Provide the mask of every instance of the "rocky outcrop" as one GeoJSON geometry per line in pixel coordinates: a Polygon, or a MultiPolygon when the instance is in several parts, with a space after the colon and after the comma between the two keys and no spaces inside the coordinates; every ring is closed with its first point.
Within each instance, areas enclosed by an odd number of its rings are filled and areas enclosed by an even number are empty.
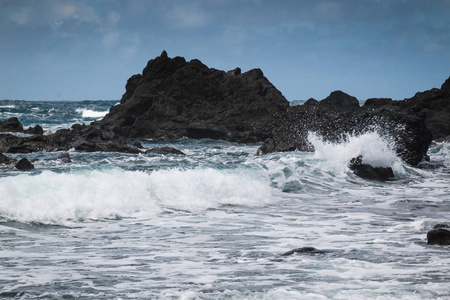
{"type": "Polygon", "coordinates": [[[67,150],[72,149],[89,152],[97,151],[112,152],[139,153],[142,146],[140,143],[128,138],[117,136],[110,132],[101,131],[96,125],[89,126],[76,124],[69,129],[62,129],[52,134],[46,135],[36,135],[24,137],[19,137],[9,134],[0,134],[0,152],[7,153],[28,153],[42,151],[50,152],[67,150]]]}
{"type": "Polygon", "coordinates": [[[289,107],[289,103],[283,96],[265,77],[261,70],[255,69],[242,73],[238,68],[229,72],[209,68],[198,60],[194,59],[188,62],[182,57],[169,58],[165,50],[160,56],[149,61],[141,76],[135,74],[127,81],[126,92],[123,96],[120,104],[111,108],[109,113],[97,124],[102,131],[110,132],[119,136],[135,138],[150,138],[159,139],[189,137],[194,138],[208,138],[239,142],[251,142],[262,141],[270,135],[273,117],[275,113],[284,111],[289,107]]]}
{"type": "Polygon", "coordinates": [[[0,121],[0,132],[23,132],[23,127],[17,117],[13,117],[5,121],[0,121]]]}
{"type": "Polygon", "coordinates": [[[450,141],[450,76],[442,85],[440,89],[436,88],[423,92],[419,92],[414,95],[414,97],[399,101],[396,101],[388,98],[378,99],[369,99],[365,102],[364,107],[369,108],[379,108],[384,107],[396,111],[401,111],[412,114],[423,118],[427,128],[429,129],[432,134],[435,141],[450,141]]]}
{"type": "Polygon", "coordinates": [[[337,103],[333,104],[329,102],[325,105],[307,105],[290,107],[285,113],[280,113],[274,124],[271,138],[267,139],[258,150],[259,155],[273,152],[298,150],[303,151],[314,151],[313,147],[308,140],[308,133],[313,132],[321,136],[325,141],[334,142],[343,142],[349,134],[358,135],[371,131],[375,131],[392,143],[394,150],[407,164],[416,165],[427,157],[427,151],[432,139],[431,134],[426,127],[423,119],[413,114],[383,107],[375,109],[369,108],[354,107],[353,100],[349,101],[343,109],[335,109],[341,103],[347,103],[339,99],[345,98],[350,99],[354,97],[342,95],[340,91],[337,103]]]}
{"type": "Polygon", "coordinates": [[[432,230],[428,231],[427,236],[427,242],[428,244],[441,245],[450,245],[450,226],[443,224],[436,224],[432,230]]]}

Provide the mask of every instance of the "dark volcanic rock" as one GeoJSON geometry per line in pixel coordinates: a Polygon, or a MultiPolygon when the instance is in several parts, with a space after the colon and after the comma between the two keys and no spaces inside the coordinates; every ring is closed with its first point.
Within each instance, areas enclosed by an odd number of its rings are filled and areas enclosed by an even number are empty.
{"type": "Polygon", "coordinates": [[[301,247],[303,248],[299,248],[291,250],[283,254],[282,255],[282,256],[286,256],[291,255],[296,253],[305,254],[324,254],[325,252],[326,251],[315,249],[317,248],[311,247],[301,247]]]}
{"type": "Polygon", "coordinates": [[[359,108],[359,102],[356,98],[345,93],[341,91],[334,91],[326,98],[319,102],[319,105],[324,106],[331,107],[336,109],[345,110],[350,109],[359,108]]]}
{"type": "Polygon", "coordinates": [[[24,133],[38,135],[42,135],[44,132],[43,128],[39,125],[34,126],[36,127],[29,127],[28,129],[24,130],[24,133]]]}
{"type": "Polygon", "coordinates": [[[112,107],[108,115],[98,123],[102,131],[110,131],[120,136],[136,138],[154,138],[158,139],[187,137],[196,138],[210,138],[241,142],[262,141],[270,135],[273,113],[285,111],[289,107],[289,103],[283,96],[264,76],[261,70],[255,69],[242,74],[238,68],[229,72],[209,68],[196,59],[187,62],[183,57],[169,58],[164,50],[161,56],[149,61],[141,77],[134,75],[127,81],[126,91],[120,105],[112,107]]]}
{"type": "Polygon", "coordinates": [[[450,76],[442,85],[440,89],[435,88],[424,92],[418,92],[414,97],[399,101],[395,101],[384,99],[369,99],[365,102],[364,106],[368,108],[381,107],[385,107],[391,110],[400,110],[407,113],[412,114],[424,119],[425,124],[432,134],[435,141],[450,141],[450,76]]]}
{"type": "Polygon", "coordinates": [[[183,152],[175,148],[165,146],[163,147],[153,148],[146,151],[145,150],[146,155],[147,153],[162,154],[169,154],[182,155],[186,155],[183,152]]]}
{"type": "Polygon", "coordinates": [[[14,117],[11,118],[5,121],[0,121],[0,132],[23,132],[23,127],[18,118],[14,117]]]}
{"type": "Polygon", "coordinates": [[[34,167],[32,163],[26,158],[22,158],[16,163],[15,167],[19,170],[23,171],[30,170],[34,169],[34,167]]]}
{"type": "Polygon", "coordinates": [[[427,243],[430,244],[446,245],[450,245],[450,226],[443,224],[438,224],[434,226],[434,228],[427,233],[427,243]]]}
{"type": "Polygon", "coordinates": [[[382,181],[386,181],[390,180],[394,178],[394,174],[392,168],[388,167],[374,167],[370,165],[362,163],[362,156],[358,156],[358,157],[351,159],[349,167],[354,173],[354,174],[362,178],[370,180],[382,181]]]}
{"type": "Polygon", "coordinates": [[[284,113],[280,113],[275,122],[271,138],[267,139],[258,150],[259,155],[273,152],[298,150],[303,151],[314,151],[313,147],[308,140],[308,132],[313,132],[322,137],[325,141],[334,142],[344,142],[348,134],[359,135],[367,132],[376,131],[390,142],[398,155],[406,162],[412,165],[416,165],[427,157],[427,150],[432,140],[432,136],[426,127],[422,119],[409,113],[382,107],[378,109],[360,108],[335,109],[334,105],[304,106],[291,107],[284,113]]]}

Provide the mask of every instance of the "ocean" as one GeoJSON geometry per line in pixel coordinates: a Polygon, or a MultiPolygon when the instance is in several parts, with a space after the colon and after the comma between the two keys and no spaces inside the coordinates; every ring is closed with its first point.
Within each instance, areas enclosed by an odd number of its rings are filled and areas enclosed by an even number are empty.
{"type": "MultiPolygon", "coordinates": [[[[450,299],[450,246],[427,245],[426,234],[434,225],[450,222],[450,143],[437,143],[429,151],[431,160],[414,167],[404,164],[391,149],[391,144],[373,131],[338,144],[327,143],[312,132],[308,138],[317,151],[278,153],[262,156],[255,155],[260,144],[238,144],[214,140],[181,139],[161,141],[140,140],[145,148],[168,146],[182,150],[186,155],[135,154],[68,151],[72,162],[64,163],[53,158],[67,152],[19,154],[7,154],[15,158],[26,157],[34,162],[35,170],[24,172],[0,165],[0,298],[21,299],[376,299],[450,299]],[[348,168],[349,160],[361,153],[373,166],[392,166],[397,180],[388,182],[372,182],[356,177],[348,168]],[[321,251],[283,256],[284,252],[301,247],[314,247],[321,251]]],[[[115,101],[0,101],[0,121],[17,116],[26,129],[39,123],[47,132],[69,127],[75,123],[89,123],[104,116],[115,101]]]]}

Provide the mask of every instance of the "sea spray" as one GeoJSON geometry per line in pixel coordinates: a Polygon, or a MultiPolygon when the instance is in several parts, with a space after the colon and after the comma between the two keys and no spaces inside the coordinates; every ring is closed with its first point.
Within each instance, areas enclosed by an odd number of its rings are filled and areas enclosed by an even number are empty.
{"type": "Polygon", "coordinates": [[[402,161],[396,154],[387,140],[378,133],[374,131],[358,135],[347,135],[341,142],[337,143],[325,141],[323,138],[312,132],[308,132],[308,140],[313,146],[315,150],[314,157],[327,162],[321,166],[330,169],[337,173],[343,173],[348,172],[348,166],[351,159],[360,155],[363,157],[363,163],[371,165],[375,167],[389,167],[393,168],[394,172],[400,174],[404,174],[404,169],[402,161]]]}

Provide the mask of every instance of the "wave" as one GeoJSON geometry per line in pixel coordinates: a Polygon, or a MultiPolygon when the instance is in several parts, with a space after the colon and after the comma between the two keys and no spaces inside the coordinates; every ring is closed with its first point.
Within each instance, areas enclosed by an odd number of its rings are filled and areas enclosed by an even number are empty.
{"type": "Polygon", "coordinates": [[[149,173],[138,171],[127,171],[119,169],[88,170],[66,173],[56,173],[48,170],[36,175],[23,174],[13,177],[1,178],[0,191],[3,199],[0,203],[0,216],[7,219],[22,222],[36,222],[44,224],[55,224],[66,225],[73,222],[114,218],[146,216],[151,216],[167,210],[199,211],[224,205],[262,206],[272,200],[271,191],[269,180],[250,170],[229,170],[201,169],[181,170],[177,169],[156,171],[149,173]]]}
{"type": "Polygon", "coordinates": [[[404,165],[401,160],[390,146],[390,143],[377,132],[368,132],[359,136],[349,135],[339,143],[326,142],[319,136],[311,132],[308,135],[309,142],[314,146],[315,152],[314,157],[327,162],[326,166],[338,173],[348,172],[348,166],[351,159],[360,155],[363,157],[363,163],[369,164],[375,167],[392,167],[395,172],[404,174],[404,165]]]}
{"type": "Polygon", "coordinates": [[[101,118],[105,116],[109,111],[108,110],[104,111],[96,111],[84,108],[78,108],[74,111],[77,113],[81,114],[83,118],[101,118]]]}
{"type": "Polygon", "coordinates": [[[1,104],[0,109],[14,109],[17,107],[14,105],[2,105],[1,104]]]}

